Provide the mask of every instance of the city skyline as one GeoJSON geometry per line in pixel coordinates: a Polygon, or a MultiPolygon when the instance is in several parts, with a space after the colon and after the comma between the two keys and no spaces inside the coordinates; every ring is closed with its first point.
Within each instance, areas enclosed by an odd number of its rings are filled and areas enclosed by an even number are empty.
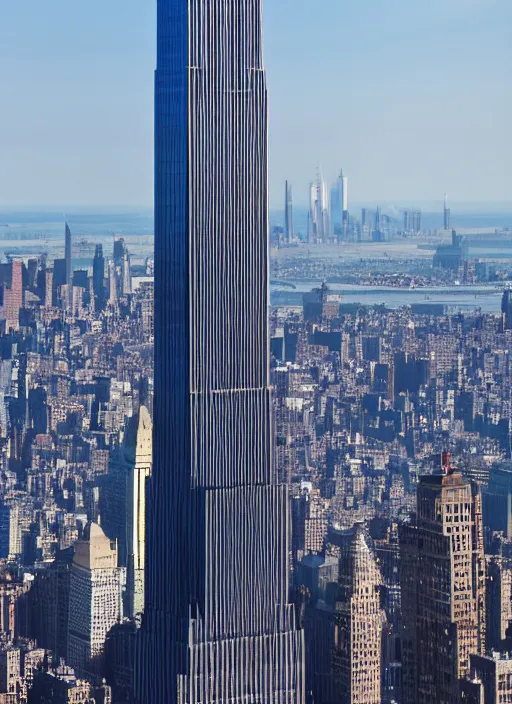
{"type": "Polygon", "coordinates": [[[0,17],[0,84],[5,89],[0,121],[0,194],[66,198],[103,198],[106,204],[37,210],[0,208],[0,704],[489,704],[512,700],[512,206],[507,169],[512,157],[508,136],[511,0],[364,0],[323,0],[151,0],[91,0],[85,5],[53,0],[42,12],[35,0],[0,17]],[[136,205],[136,195],[150,188],[155,209],[136,205]],[[105,205],[117,194],[131,201],[131,207],[105,205]]]}
{"type": "MultiPolygon", "coordinates": [[[[323,163],[327,182],[338,176],[340,162],[350,176],[352,202],[435,200],[447,190],[453,202],[510,202],[506,168],[512,157],[505,116],[512,102],[508,78],[512,59],[506,33],[512,11],[506,0],[466,3],[437,1],[413,10],[402,0],[395,0],[384,9],[375,0],[355,7],[330,0],[316,8],[284,2],[265,5],[266,64],[272,66],[270,81],[270,194],[272,210],[280,205],[284,181],[294,181],[295,203],[307,202],[307,185],[318,161],[323,163]]],[[[152,76],[154,56],[154,6],[129,0],[119,14],[117,0],[101,11],[102,23],[95,23],[96,5],[73,9],[60,1],[46,7],[31,0],[21,8],[10,5],[0,28],[0,77],[6,101],[0,120],[3,163],[9,166],[0,173],[3,204],[16,206],[59,203],[81,205],[152,204],[152,76]],[[32,51],[38,54],[37,66],[30,59],[32,51]]]]}

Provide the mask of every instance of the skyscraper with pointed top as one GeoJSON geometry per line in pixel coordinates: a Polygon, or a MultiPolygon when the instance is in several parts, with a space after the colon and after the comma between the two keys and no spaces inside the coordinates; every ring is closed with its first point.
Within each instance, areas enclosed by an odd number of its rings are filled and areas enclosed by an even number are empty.
{"type": "Polygon", "coordinates": [[[286,180],[285,189],[285,239],[288,244],[293,241],[293,210],[292,191],[292,187],[290,183],[286,180]]]}
{"type": "Polygon", "coordinates": [[[330,236],[330,216],[328,192],[326,184],[323,178],[320,166],[318,166],[316,182],[310,184],[310,204],[308,218],[308,242],[327,242],[330,236]]]}
{"type": "Polygon", "coordinates": [[[373,549],[362,525],[357,523],[349,544],[343,552],[340,567],[339,591],[336,602],[335,621],[335,642],[333,650],[333,669],[335,688],[341,702],[349,704],[381,704],[381,645],[383,625],[385,618],[381,603],[382,578],[373,549]]]}
{"type": "Polygon", "coordinates": [[[152,421],[146,406],[141,406],[138,413],[129,425],[125,441],[125,461],[128,467],[127,480],[126,542],[128,563],[127,568],[127,596],[129,616],[135,616],[143,612],[144,608],[144,573],[145,551],[146,515],[146,487],[147,481],[151,474],[152,460],[152,421]]]}
{"type": "Polygon", "coordinates": [[[155,132],[155,352],[154,461],[149,493],[145,609],[137,670],[138,704],[189,704],[213,702],[295,704],[304,701],[303,634],[295,625],[295,612],[288,603],[289,504],[286,486],[279,485],[273,458],[269,377],[268,292],[267,95],[262,56],[262,0],[159,0],[155,132]]]}

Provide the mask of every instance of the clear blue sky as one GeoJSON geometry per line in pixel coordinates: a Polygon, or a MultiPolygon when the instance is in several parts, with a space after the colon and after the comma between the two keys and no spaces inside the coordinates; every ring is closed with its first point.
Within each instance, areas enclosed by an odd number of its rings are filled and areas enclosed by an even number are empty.
{"type": "MultiPolygon", "coordinates": [[[[349,176],[351,201],[423,202],[440,199],[446,190],[455,201],[512,202],[512,0],[265,0],[265,38],[271,112],[271,205],[280,206],[285,178],[292,180],[296,203],[307,201],[307,185],[320,161],[329,181],[342,165],[349,176]]],[[[155,0],[17,0],[0,2],[0,206],[37,204],[148,205],[152,203],[152,104],[155,27],[155,0]]]]}

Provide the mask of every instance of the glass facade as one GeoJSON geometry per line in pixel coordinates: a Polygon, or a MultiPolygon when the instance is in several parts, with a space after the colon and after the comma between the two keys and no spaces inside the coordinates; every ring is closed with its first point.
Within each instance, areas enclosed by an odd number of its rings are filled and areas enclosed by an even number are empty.
{"type": "Polygon", "coordinates": [[[158,0],[158,50],[155,89],[155,349],[154,458],[148,509],[149,519],[145,610],[137,675],[139,703],[256,702],[296,703],[304,701],[303,633],[295,627],[295,612],[288,603],[289,506],[286,488],[277,482],[272,453],[271,397],[269,388],[268,289],[267,96],[261,52],[261,0],[158,0]]]}

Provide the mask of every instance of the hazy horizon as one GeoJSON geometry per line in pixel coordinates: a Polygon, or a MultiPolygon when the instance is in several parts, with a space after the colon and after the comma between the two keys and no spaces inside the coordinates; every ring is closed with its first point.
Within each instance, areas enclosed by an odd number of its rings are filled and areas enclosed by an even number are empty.
{"type": "MultiPolygon", "coordinates": [[[[0,203],[0,214],[32,214],[36,213],[55,214],[61,213],[64,221],[67,214],[78,214],[84,211],[89,214],[128,214],[141,212],[150,213],[154,210],[152,204],[89,204],[85,203],[51,204],[30,204],[24,205],[0,203]]],[[[426,214],[436,214],[442,212],[443,200],[436,201],[408,201],[404,200],[382,201],[370,201],[352,202],[351,207],[353,214],[357,215],[357,211],[365,207],[369,209],[379,207],[385,212],[391,211],[402,208],[419,208],[426,214]]],[[[512,214],[512,200],[508,202],[448,202],[453,213],[486,215],[484,214],[507,215],[512,214]]],[[[306,212],[309,206],[305,203],[294,203],[294,210],[306,212]]],[[[278,203],[274,208],[271,203],[270,212],[275,213],[285,210],[278,203]]]]}
{"type": "MultiPolygon", "coordinates": [[[[510,0],[432,0],[428,5],[401,0],[356,2],[329,0],[314,4],[299,0],[265,1],[265,56],[270,98],[270,205],[273,210],[281,208],[285,179],[291,180],[296,204],[306,204],[309,185],[320,162],[327,182],[331,183],[342,166],[348,176],[351,207],[373,203],[422,206],[422,202],[442,203],[444,191],[449,192],[452,209],[459,203],[488,202],[510,203],[512,150],[508,117],[512,107],[512,47],[509,40],[512,12],[510,0]]],[[[4,99],[0,116],[0,207],[23,208],[38,204],[69,203],[65,207],[106,207],[113,203],[141,203],[135,207],[151,207],[153,186],[153,81],[156,27],[155,1],[111,0],[107,5],[95,0],[83,6],[55,0],[51,4],[27,0],[3,6],[0,17],[0,82],[4,99]]]]}

